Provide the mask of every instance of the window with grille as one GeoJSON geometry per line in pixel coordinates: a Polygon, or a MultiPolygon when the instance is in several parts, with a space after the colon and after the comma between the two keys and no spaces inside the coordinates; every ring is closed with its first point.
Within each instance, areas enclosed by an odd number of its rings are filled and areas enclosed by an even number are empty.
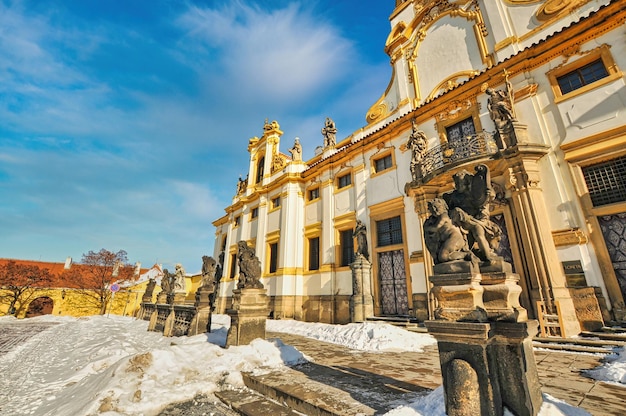
{"type": "Polygon", "coordinates": [[[320,266],[320,241],[319,237],[309,238],[309,270],[319,270],[320,266]]]}
{"type": "Polygon", "coordinates": [[[472,136],[476,134],[474,122],[472,116],[461,121],[447,127],[446,126],[446,130],[447,142],[452,143],[458,141],[466,137],[472,136]]]}
{"type": "Polygon", "coordinates": [[[354,245],[353,230],[345,230],[340,232],[340,243],[341,253],[340,266],[347,266],[354,261],[354,245]]]}
{"type": "Polygon", "coordinates": [[[557,78],[558,85],[563,95],[599,80],[609,76],[609,74],[601,58],[565,74],[557,78]]]}
{"type": "Polygon", "coordinates": [[[626,201],[626,156],[619,157],[610,161],[588,166],[582,168],[583,173],[590,197],[594,206],[599,206],[626,201]]]}
{"type": "Polygon", "coordinates": [[[272,243],[269,245],[270,249],[270,256],[269,273],[275,273],[277,269],[278,251],[278,243],[272,243]]]}
{"type": "Polygon", "coordinates": [[[379,159],[375,160],[375,170],[377,173],[383,171],[392,167],[393,166],[393,162],[391,154],[389,154],[379,159]]]}
{"type": "Polygon", "coordinates": [[[403,244],[401,224],[401,220],[400,216],[376,222],[377,230],[377,238],[378,246],[380,247],[399,244],[403,244]]]}
{"type": "Polygon", "coordinates": [[[339,177],[338,180],[338,188],[340,189],[348,186],[351,185],[351,175],[350,173],[339,177]]]}

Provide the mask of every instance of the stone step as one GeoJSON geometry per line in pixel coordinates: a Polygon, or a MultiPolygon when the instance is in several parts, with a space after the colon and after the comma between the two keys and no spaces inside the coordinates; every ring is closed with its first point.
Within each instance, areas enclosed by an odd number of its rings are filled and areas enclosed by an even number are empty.
{"type": "Polygon", "coordinates": [[[249,389],[243,389],[239,390],[223,390],[214,394],[224,403],[239,414],[246,416],[265,416],[269,415],[276,416],[301,416],[301,414],[294,411],[289,408],[278,403],[270,400],[260,394],[249,389]]]}
{"type": "Polygon", "coordinates": [[[582,337],[591,338],[595,338],[599,339],[603,341],[613,341],[623,344],[621,345],[626,345],[626,332],[614,331],[616,330],[608,331],[603,330],[601,331],[583,331],[581,334],[582,337]]]}

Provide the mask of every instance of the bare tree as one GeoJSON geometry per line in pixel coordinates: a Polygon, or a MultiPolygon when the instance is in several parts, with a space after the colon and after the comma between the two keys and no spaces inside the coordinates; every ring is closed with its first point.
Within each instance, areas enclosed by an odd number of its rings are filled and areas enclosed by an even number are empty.
{"type": "Polygon", "coordinates": [[[117,283],[122,285],[132,280],[134,273],[134,268],[128,264],[126,251],[111,252],[103,248],[98,252],[90,251],[82,256],[81,262],[62,274],[67,285],[75,290],[77,296],[72,296],[69,300],[76,309],[98,309],[100,314],[106,313],[107,306],[112,296],[111,285],[117,283]]]}
{"type": "Polygon", "coordinates": [[[37,291],[43,288],[49,287],[52,281],[52,275],[47,269],[43,269],[38,266],[19,264],[11,260],[0,266],[0,299],[0,303],[9,304],[8,314],[12,315],[16,315],[25,307],[26,307],[35,296],[37,291]]]}

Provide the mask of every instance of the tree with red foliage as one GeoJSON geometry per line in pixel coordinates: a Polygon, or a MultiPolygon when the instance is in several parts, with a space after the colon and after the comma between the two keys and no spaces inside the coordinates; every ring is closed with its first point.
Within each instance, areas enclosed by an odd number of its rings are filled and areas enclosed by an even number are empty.
{"type": "Polygon", "coordinates": [[[38,266],[19,264],[11,260],[0,266],[0,296],[0,303],[9,304],[8,314],[13,315],[17,315],[22,309],[28,305],[35,295],[37,291],[43,288],[49,287],[52,281],[52,276],[48,269],[43,269],[38,266]]]}
{"type": "Polygon", "coordinates": [[[79,296],[73,296],[67,300],[74,307],[80,309],[98,309],[100,314],[105,314],[107,307],[112,296],[111,285],[115,283],[122,285],[133,280],[134,274],[134,268],[128,263],[126,250],[112,252],[103,248],[98,252],[90,251],[82,256],[81,263],[64,272],[62,276],[66,283],[79,296]]]}

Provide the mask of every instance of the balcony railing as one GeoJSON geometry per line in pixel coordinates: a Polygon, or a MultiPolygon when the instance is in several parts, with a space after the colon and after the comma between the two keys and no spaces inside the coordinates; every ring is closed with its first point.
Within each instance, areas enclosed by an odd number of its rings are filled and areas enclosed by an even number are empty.
{"type": "Polygon", "coordinates": [[[484,131],[473,135],[460,138],[452,142],[446,142],[427,151],[422,158],[420,166],[422,177],[422,182],[425,183],[438,173],[449,169],[459,164],[472,160],[493,155],[498,152],[498,147],[492,133],[484,131]]]}

